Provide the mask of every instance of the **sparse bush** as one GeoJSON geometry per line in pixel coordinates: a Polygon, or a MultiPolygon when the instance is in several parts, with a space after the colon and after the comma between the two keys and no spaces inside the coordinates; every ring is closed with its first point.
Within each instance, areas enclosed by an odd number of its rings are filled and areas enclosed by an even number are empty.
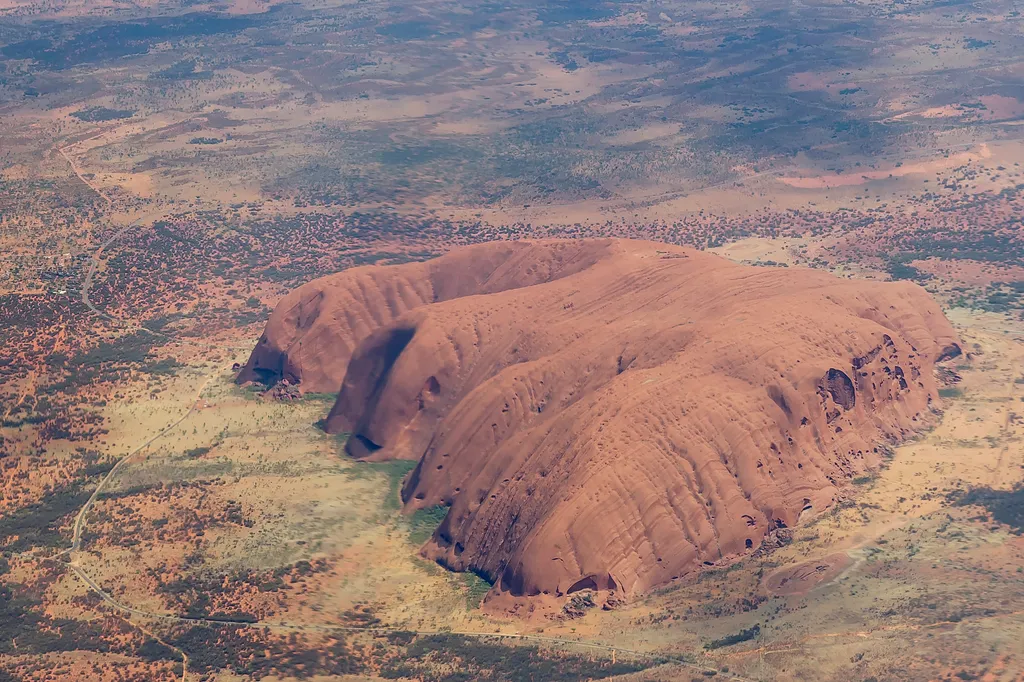
{"type": "Polygon", "coordinates": [[[1024,534],[1024,486],[1019,485],[1012,490],[997,490],[986,487],[974,488],[967,492],[954,495],[955,506],[980,505],[989,511],[995,521],[1010,526],[1015,534],[1024,534]]]}
{"type": "Polygon", "coordinates": [[[101,122],[124,119],[132,117],[135,113],[133,110],[122,110],[96,106],[98,107],[91,107],[72,112],[71,116],[85,122],[101,122]]]}
{"type": "Polygon", "coordinates": [[[705,650],[712,650],[732,645],[757,638],[760,634],[760,625],[756,624],[749,628],[741,630],[737,633],[718,639],[712,641],[704,645],[705,650]]]}
{"type": "Polygon", "coordinates": [[[420,545],[426,542],[431,536],[444,519],[448,512],[448,507],[441,505],[436,505],[415,511],[409,520],[410,528],[410,542],[416,545],[420,545]]]}

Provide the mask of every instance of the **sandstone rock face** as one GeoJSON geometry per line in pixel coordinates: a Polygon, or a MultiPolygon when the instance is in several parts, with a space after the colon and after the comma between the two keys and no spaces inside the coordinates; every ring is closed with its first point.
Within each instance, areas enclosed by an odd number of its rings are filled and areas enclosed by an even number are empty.
{"type": "Polygon", "coordinates": [[[299,380],[307,390],[342,390],[327,420],[330,432],[351,432],[348,451],[358,458],[418,460],[401,493],[407,509],[449,505],[448,515],[422,552],[454,570],[476,570],[495,580],[495,591],[520,596],[604,589],[629,595],[754,551],[767,533],[829,506],[846,480],[880,463],[883,442],[896,442],[926,423],[937,395],[935,364],[961,353],[955,333],[935,302],[917,284],[841,280],[814,270],[746,267],[694,250],[627,239],[493,243],[463,249],[427,263],[353,269],[305,285],[281,302],[240,378],[263,375],[299,380]]]}
{"type": "Polygon", "coordinates": [[[259,343],[238,377],[240,383],[247,381],[274,383],[282,379],[301,384],[306,392],[336,392],[344,379],[349,360],[357,344],[375,330],[385,326],[404,313],[420,306],[466,296],[496,293],[509,289],[542,283],[573,274],[592,265],[601,252],[601,248],[578,249],[573,253],[548,249],[525,249],[521,243],[494,243],[480,247],[467,248],[427,262],[385,267],[358,267],[310,282],[285,297],[274,310],[259,343]]]}

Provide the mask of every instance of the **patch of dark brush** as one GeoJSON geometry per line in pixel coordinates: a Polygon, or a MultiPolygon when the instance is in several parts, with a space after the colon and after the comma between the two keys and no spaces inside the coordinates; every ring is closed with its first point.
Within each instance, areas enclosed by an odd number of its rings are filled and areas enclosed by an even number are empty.
{"type": "Polygon", "coordinates": [[[984,507],[991,515],[994,521],[1009,526],[1014,534],[1020,535],[1024,533],[1024,486],[1019,485],[1011,490],[1000,490],[987,487],[972,488],[966,492],[953,493],[954,506],[965,506],[972,505],[984,507]]]}

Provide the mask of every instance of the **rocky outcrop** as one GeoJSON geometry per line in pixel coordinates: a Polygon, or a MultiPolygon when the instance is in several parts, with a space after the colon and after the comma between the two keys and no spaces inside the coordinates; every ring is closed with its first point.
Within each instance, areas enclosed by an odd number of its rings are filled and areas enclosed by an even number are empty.
{"type": "Polygon", "coordinates": [[[845,481],[879,464],[883,442],[897,442],[927,422],[937,395],[935,362],[960,353],[956,335],[934,301],[918,285],[843,280],[812,270],[745,267],[693,250],[625,239],[496,243],[469,247],[427,263],[354,269],[307,284],[280,303],[241,377],[287,377],[314,391],[341,390],[327,421],[330,432],[350,432],[349,453],[358,458],[417,460],[401,492],[407,509],[449,505],[448,515],[422,552],[454,570],[475,570],[495,580],[495,591],[520,596],[607,590],[629,595],[755,551],[767,534],[831,505],[845,481]]]}
{"type": "Polygon", "coordinates": [[[277,305],[257,346],[238,376],[239,383],[254,381],[272,385],[284,379],[301,384],[307,392],[335,392],[342,383],[352,354],[360,341],[406,312],[425,305],[467,296],[499,293],[508,289],[556,280],[588,267],[601,257],[602,248],[544,249],[525,247],[523,243],[509,242],[470,247],[431,261],[384,267],[359,267],[315,280],[292,292],[277,305]]]}

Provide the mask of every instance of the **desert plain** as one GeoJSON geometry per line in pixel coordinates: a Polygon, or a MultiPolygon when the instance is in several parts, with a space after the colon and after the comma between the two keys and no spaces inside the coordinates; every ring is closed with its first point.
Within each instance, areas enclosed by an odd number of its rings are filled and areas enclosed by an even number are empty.
{"type": "Polygon", "coordinates": [[[694,680],[1020,680],[1024,675],[1024,538],[1020,535],[1024,472],[1024,115],[1022,11],[1015,2],[711,3],[425,2],[181,3],[29,2],[0,2],[0,626],[0,680],[694,680]],[[623,595],[593,588],[513,603],[491,598],[493,575],[443,567],[427,551],[448,509],[445,504],[408,505],[401,495],[416,460],[361,461],[327,420],[341,388],[237,381],[276,306],[304,283],[353,268],[416,263],[484,241],[636,238],[713,254],[758,272],[822,271],[850,286],[911,281],[943,312],[964,353],[939,369],[929,415],[864,470],[837,483],[835,498],[724,561],[623,595]]]}

